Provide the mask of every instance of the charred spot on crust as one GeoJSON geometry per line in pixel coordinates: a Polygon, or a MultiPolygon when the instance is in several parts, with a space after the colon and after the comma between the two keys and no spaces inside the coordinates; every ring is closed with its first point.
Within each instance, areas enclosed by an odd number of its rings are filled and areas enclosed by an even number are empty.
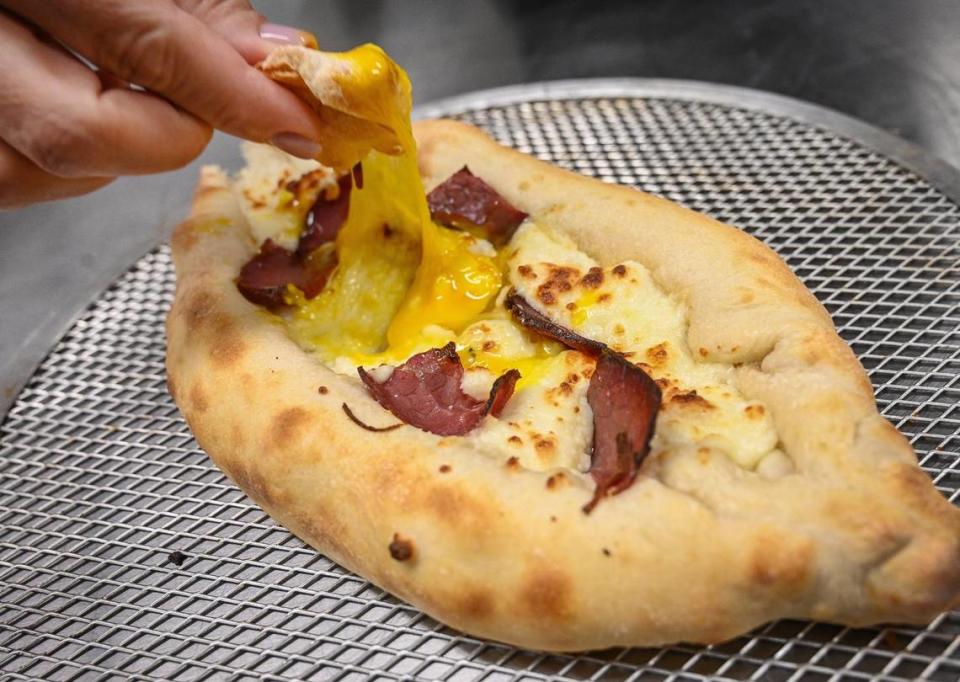
{"type": "Polygon", "coordinates": [[[459,608],[460,612],[469,617],[475,619],[483,619],[490,615],[494,610],[494,605],[495,601],[489,592],[481,589],[477,589],[466,594],[459,603],[459,608]]]}
{"type": "Polygon", "coordinates": [[[299,436],[309,418],[309,415],[306,410],[300,407],[292,407],[283,410],[276,415],[271,424],[271,443],[279,447],[283,447],[287,445],[299,436]]]}
{"type": "Polygon", "coordinates": [[[609,557],[612,555],[611,551],[607,548],[605,547],[601,549],[604,556],[609,557]]]}
{"type": "Polygon", "coordinates": [[[207,291],[200,291],[188,299],[186,306],[185,315],[188,327],[193,331],[204,325],[209,317],[217,307],[218,300],[213,294],[207,291]]]}
{"type": "Polygon", "coordinates": [[[612,273],[618,277],[621,278],[625,277],[627,273],[627,269],[625,265],[619,264],[612,269],[612,273]]]}
{"type": "Polygon", "coordinates": [[[518,446],[523,446],[523,441],[520,437],[516,435],[511,435],[507,440],[507,442],[513,445],[518,446]]]}
{"type": "Polygon", "coordinates": [[[414,552],[414,546],[412,541],[399,535],[398,533],[394,533],[392,540],[388,547],[390,555],[394,560],[401,562],[410,560],[413,556],[414,552]]]}
{"type": "Polygon", "coordinates": [[[318,387],[318,393],[322,395],[324,395],[328,394],[329,390],[326,386],[322,385],[318,387]]]}
{"type": "Polygon", "coordinates": [[[228,367],[236,363],[246,352],[247,347],[240,329],[233,319],[224,314],[217,314],[210,325],[211,343],[209,349],[211,360],[220,367],[228,367]]]}
{"type": "Polygon", "coordinates": [[[519,463],[519,459],[515,456],[511,456],[506,460],[505,465],[508,469],[513,470],[518,470],[520,467],[519,463]]]}
{"type": "Polygon", "coordinates": [[[520,602],[529,615],[538,618],[558,619],[566,617],[570,613],[572,587],[570,579],[567,575],[554,568],[541,567],[528,574],[521,588],[520,602]]]}
{"type": "Polygon", "coordinates": [[[706,357],[710,354],[709,353],[708,349],[701,347],[698,350],[699,355],[702,357],[706,357]]]}
{"type": "Polygon", "coordinates": [[[209,408],[209,402],[205,392],[199,383],[195,383],[192,388],[190,394],[190,398],[194,411],[198,413],[203,413],[209,408]]]}
{"type": "Polygon", "coordinates": [[[528,265],[523,264],[518,266],[517,270],[520,276],[527,279],[536,279],[537,276],[532,267],[528,265]]]}
{"type": "Polygon", "coordinates": [[[450,465],[444,464],[443,464],[439,466],[438,471],[441,473],[448,473],[452,470],[451,469],[450,465]]]}
{"type": "Polygon", "coordinates": [[[747,405],[744,411],[749,419],[759,419],[763,417],[765,413],[765,410],[763,406],[758,404],[747,405]]]}
{"type": "Polygon", "coordinates": [[[768,533],[762,533],[757,538],[750,553],[749,576],[751,582],[762,587],[776,587],[787,590],[798,590],[812,577],[815,548],[810,540],[794,538],[787,539],[768,533]]]}

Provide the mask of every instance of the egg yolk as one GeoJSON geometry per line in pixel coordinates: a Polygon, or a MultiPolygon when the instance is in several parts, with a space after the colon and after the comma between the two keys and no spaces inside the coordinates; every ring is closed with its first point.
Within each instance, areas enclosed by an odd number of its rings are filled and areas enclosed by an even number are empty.
{"type": "MultiPolygon", "coordinates": [[[[378,47],[368,44],[339,55],[355,67],[339,79],[345,96],[365,103],[365,116],[396,135],[399,153],[390,155],[372,148],[362,159],[363,185],[352,189],[348,216],[336,239],[338,266],[324,290],[311,301],[291,286],[285,299],[293,306],[286,323],[297,340],[329,359],[345,356],[357,365],[396,364],[417,352],[447,344],[469,324],[488,312],[503,283],[505,260],[472,234],[439,226],[431,218],[417,164],[416,147],[409,118],[412,104],[410,81],[405,72],[378,47]]],[[[526,379],[535,373],[535,358],[513,358],[460,345],[458,349],[466,367],[482,366],[498,374],[511,368],[519,368],[526,379]]],[[[556,353],[551,347],[536,356],[556,353]]]]}

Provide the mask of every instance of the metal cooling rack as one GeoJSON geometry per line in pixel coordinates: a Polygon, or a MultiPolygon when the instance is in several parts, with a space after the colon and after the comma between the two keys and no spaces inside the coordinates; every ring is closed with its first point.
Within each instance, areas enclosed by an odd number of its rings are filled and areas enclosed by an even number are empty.
{"type": "MultiPolygon", "coordinates": [[[[146,256],[96,301],[50,353],[0,426],[0,676],[4,679],[213,679],[248,676],[269,679],[617,680],[958,679],[960,675],[960,613],[945,614],[927,628],[894,627],[859,629],[784,620],[720,646],[617,650],[573,656],[532,653],[466,637],[439,624],[323,558],[269,520],[212,466],[193,440],[165,390],[163,320],[174,288],[169,252],[164,245],[146,256]]],[[[960,272],[960,207],[928,181],[866,146],[790,117],[758,110],[730,90],[691,98],[679,85],[676,97],[634,85],[579,96],[552,92],[458,101],[454,112],[519,148],[584,173],[662,194],[744,228],[775,248],[831,311],[843,335],[869,370],[883,412],[913,441],[925,469],[948,498],[960,502],[960,272]]]]}

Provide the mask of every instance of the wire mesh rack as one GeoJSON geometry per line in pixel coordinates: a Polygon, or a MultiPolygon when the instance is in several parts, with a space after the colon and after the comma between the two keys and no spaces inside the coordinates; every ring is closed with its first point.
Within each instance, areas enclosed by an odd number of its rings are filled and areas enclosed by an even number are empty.
{"type": "MultiPolygon", "coordinates": [[[[163,245],[144,257],[94,302],[43,362],[0,426],[0,679],[259,679],[630,680],[960,679],[960,613],[946,613],[926,628],[892,626],[862,629],[782,620],[722,645],[612,650],[579,655],[542,654],[478,640],[448,629],[321,556],[271,521],[215,468],[198,448],[165,389],[163,320],[173,294],[173,275],[168,248],[163,245]]],[[[669,98],[624,91],[603,96],[555,98],[466,107],[456,117],[479,125],[507,144],[578,171],[666,196],[747,230],[777,250],[828,308],[843,335],[870,373],[882,412],[909,437],[938,488],[956,504],[960,501],[960,206],[921,177],[853,140],[781,115],[714,101],[669,98]]]]}

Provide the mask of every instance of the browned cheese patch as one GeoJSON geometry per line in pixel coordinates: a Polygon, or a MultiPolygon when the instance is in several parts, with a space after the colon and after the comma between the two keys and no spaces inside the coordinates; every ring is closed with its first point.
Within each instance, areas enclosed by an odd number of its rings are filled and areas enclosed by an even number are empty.
{"type": "Polygon", "coordinates": [[[549,490],[554,490],[564,486],[569,482],[566,476],[563,472],[556,472],[548,477],[545,483],[545,487],[549,490]]]}
{"type": "Polygon", "coordinates": [[[701,397],[695,389],[687,391],[675,393],[669,397],[667,402],[683,406],[693,406],[704,409],[714,409],[714,405],[702,396],[701,397]]]}
{"type": "Polygon", "coordinates": [[[523,264],[517,267],[517,271],[519,275],[525,279],[529,279],[532,280],[537,278],[537,275],[531,266],[523,264]]]}
{"type": "Polygon", "coordinates": [[[539,459],[549,462],[553,460],[556,450],[556,436],[552,433],[545,435],[535,433],[533,434],[535,453],[539,459]]]}
{"type": "Polygon", "coordinates": [[[666,341],[646,349],[645,356],[651,367],[661,367],[667,363],[669,359],[668,344],[666,341]]]}
{"type": "Polygon", "coordinates": [[[603,284],[604,278],[604,274],[602,268],[594,266],[590,268],[586,274],[581,279],[579,283],[581,287],[588,289],[594,289],[598,288],[603,284]]]}
{"type": "Polygon", "coordinates": [[[547,271],[546,279],[537,289],[536,296],[539,301],[547,306],[555,304],[560,296],[573,290],[574,284],[580,277],[580,269],[568,266],[559,266],[549,263],[545,264],[547,271]]]}
{"type": "Polygon", "coordinates": [[[762,419],[765,413],[765,409],[762,405],[756,404],[758,405],[749,405],[745,407],[744,411],[748,419],[755,420],[762,419]]]}

